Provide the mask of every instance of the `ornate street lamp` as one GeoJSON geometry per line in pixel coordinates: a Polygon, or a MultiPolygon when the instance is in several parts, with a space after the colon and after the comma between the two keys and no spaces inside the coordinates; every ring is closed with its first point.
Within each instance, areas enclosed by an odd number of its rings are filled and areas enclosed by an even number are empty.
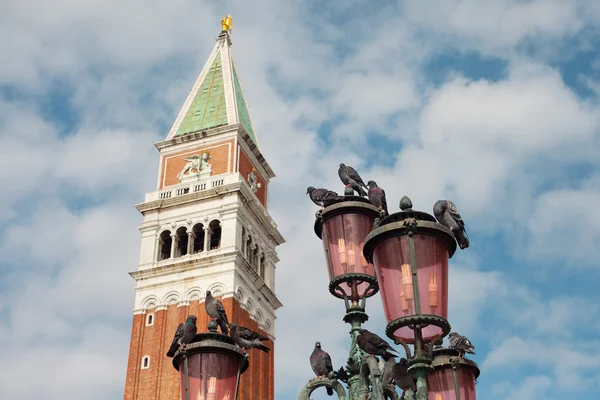
{"type": "Polygon", "coordinates": [[[428,400],[476,400],[476,395],[475,388],[476,380],[480,373],[479,369],[476,363],[470,360],[458,357],[459,353],[455,350],[442,348],[438,348],[433,351],[434,357],[431,366],[435,369],[427,377],[427,383],[429,391],[428,400]]]}
{"type": "Polygon", "coordinates": [[[342,201],[331,205],[318,212],[314,227],[315,232],[323,243],[330,281],[329,290],[333,296],[344,299],[348,309],[364,308],[365,299],[377,293],[378,289],[373,265],[366,260],[363,254],[363,249],[365,238],[373,228],[374,221],[379,215],[379,210],[362,197],[356,196],[345,196],[342,201]],[[358,301],[362,301],[360,307],[358,301]]]}
{"type": "Polygon", "coordinates": [[[181,400],[237,400],[241,374],[248,368],[248,361],[246,355],[237,347],[229,336],[217,333],[216,324],[210,323],[208,332],[197,334],[193,342],[185,346],[174,355],[173,366],[180,374],[181,400]]]}
{"type": "Polygon", "coordinates": [[[311,380],[300,393],[298,400],[308,400],[310,395],[319,386],[329,386],[336,392],[339,399],[363,399],[368,395],[371,400],[399,399],[392,385],[382,383],[382,372],[375,357],[366,355],[357,345],[356,340],[361,324],[369,319],[365,311],[365,300],[380,291],[387,323],[386,335],[405,350],[410,373],[416,377],[416,392],[406,390],[403,397],[407,400],[475,400],[475,380],[479,374],[479,369],[473,361],[458,357],[458,351],[449,349],[434,349],[452,329],[447,319],[448,309],[448,260],[455,253],[457,245],[452,230],[437,222],[433,216],[423,212],[412,210],[412,202],[405,196],[400,202],[402,211],[386,216],[364,198],[346,195],[329,201],[327,206],[317,213],[315,232],[323,241],[330,280],[329,290],[333,296],[345,299],[346,309],[344,321],[351,324],[352,343],[347,366],[331,373],[327,378],[311,380]],[[348,384],[348,395],[338,380],[348,384]],[[363,256],[355,253],[358,249],[362,250],[363,256]]]}

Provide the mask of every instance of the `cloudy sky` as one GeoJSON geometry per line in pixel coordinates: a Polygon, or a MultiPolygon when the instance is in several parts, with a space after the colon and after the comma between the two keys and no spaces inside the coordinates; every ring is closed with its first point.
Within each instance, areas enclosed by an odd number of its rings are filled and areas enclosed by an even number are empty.
{"type": "MultiPolygon", "coordinates": [[[[127,273],[136,269],[139,253],[141,216],[133,206],[155,189],[158,155],[153,143],[164,139],[215,42],[221,15],[233,14],[233,52],[263,154],[278,176],[270,185],[270,211],[288,242],[280,248],[276,291],[284,305],[277,317],[276,399],[293,400],[312,373],[307,360],[315,341],[320,340],[338,368],[347,359],[348,327],[342,322],[343,304],[330,296],[321,245],[311,229],[316,208],[304,195],[308,184],[342,190],[336,172],[339,161],[349,164],[384,187],[392,210],[406,193],[418,209],[430,212],[436,199],[452,198],[466,221],[472,246],[451,259],[450,322],[475,344],[481,370],[477,394],[485,400],[596,399],[600,388],[599,295],[600,268],[600,107],[599,2],[546,0],[343,2],[300,1],[99,0],[5,0],[0,3],[0,252],[0,397],[4,399],[73,399],[105,400],[122,398],[129,343],[134,281],[127,273]]],[[[383,335],[385,324],[378,297],[367,304],[371,318],[365,327],[383,335]]]]}

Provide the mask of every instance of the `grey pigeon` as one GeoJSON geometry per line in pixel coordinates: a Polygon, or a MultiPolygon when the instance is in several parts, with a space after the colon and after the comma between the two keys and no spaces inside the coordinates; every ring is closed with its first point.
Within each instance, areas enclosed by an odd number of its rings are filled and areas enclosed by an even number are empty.
{"type": "Polygon", "coordinates": [[[311,186],[307,188],[307,193],[314,204],[322,207],[325,206],[325,201],[335,199],[339,195],[335,192],[331,191],[327,189],[321,188],[318,189],[311,186]]]}
{"type": "Polygon", "coordinates": [[[386,361],[382,360],[380,362],[380,368],[382,371],[382,383],[388,385],[392,385],[393,383],[393,369],[396,364],[395,360],[394,358],[390,358],[386,361]]]}
{"type": "Polygon", "coordinates": [[[390,350],[396,352],[388,343],[377,335],[365,329],[360,329],[357,338],[357,343],[360,348],[368,354],[373,355],[380,355],[386,362],[390,358],[396,357],[395,355],[388,352],[387,350],[390,350]]]}
{"type": "Polygon", "coordinates": [[[211,318],[211,319],[216,321],[220,328],[223,334],[228,334],[228,330],[227,325],[229,325],[228,319],[223,305],[220,300],[213,297],[211,291],[207,291],[206,294],[205,305],[205,309],[207,313],[211,318]]]}
{"type": "Polygon", "coordinates": [[[197,328],[196,324],[197,318],[195,315],[189,315],[185,322],[181,323],[178,327],[175,334],[171,345],[167,353],[167,357],[173,357],[180,346],[184,344],[189,344],[195,337],[197,332],[197,328]]]}
{"type": "Polygon", "coordinates": [[[408,372],[408,363],[405,358],[401,358],[399,362],[394,365],[393,370],[393,377],[396,385],[404,391],[409,390],[416,391],[416,377],[408,372]]]}
{"type": "Polygon", "coordinates": [[[368,198],[371,203],[372,204],[380,209],[384,210],[386,215],[388,212],[385,191],[377,185],[375,181],[370,180],[367,184],[369,188],[368,193],[368,198]]]}
{"type": "Polygon", "coordinates": [[[459,357],[464,357],[465,353],[474,354],[474,347],[471,343],[466,337],[461,335],[456,332],[449,332],[449,338],[450,348],[459,351],[459,357]]]}
{"type": "Polygon", "coordinates": [[[365,197],[367,194],[363,188],[368,189],[367,187],[358,173],[354,168],[350,166],[346,166],[345,164],[341,163],[338,170],[338,174],[342,182],[348,187],[352,187],[354,191],[358,192],[360,196],[365,197]]]}
{"type": "Polygon", "coordinates": [[[269,340],[269,338],[251,330],[247,328],[239,326],[232,322],[229,326],[231,331],[230,335],[236,345],[237,345],[243,349],[247,349],[256,348],[267,353],[271,350],[259,341],[269,340]]]}
{"type": "MultiPolygon", "coordinates": [[[[321,349],[321,342],[316,342],[313,352],[310,357],[310,364],[313,371],[317,376],[319,378],[328,376],[329,373],[333,371],[332,363],[330,355],[326,352],[321,349]]],[[[331,397],[333,394],[333,388],[327,387],[327,394],[331,397]]]]}
{"type": "Polygon", "coordinates": [[[466,232],[464,223],[454,204],[448,200],[439,200],[434,204],[433,211],[434,215],[438,222],[452,230],[453,234],[457,241],[460,248],[463,249],[469,247],[469,240],[466,232]]]}

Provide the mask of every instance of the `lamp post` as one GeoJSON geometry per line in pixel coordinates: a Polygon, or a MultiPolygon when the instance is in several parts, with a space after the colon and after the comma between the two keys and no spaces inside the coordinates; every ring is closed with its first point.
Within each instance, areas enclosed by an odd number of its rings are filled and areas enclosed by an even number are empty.
{"type": "Polygon", "coordinates": [[[192,343],[186,345],[176,353],[173,359],[173,366],[180,374],[181,400],[237,400],[241,374],[248,368],[247,356],[237,347],[229,336],[218,333],[216,324],[211,322],[208,332],[197,334],[192,343]]]}
{"type": "Polygon", "coordinates": [[[329,290],[333,296],[344,299],[347,310],[343,320],[351,325],[350,333],[352,340],[347,366],[331,373],[328,377],[310,381],[300,393],[297,400],[308,400],[311,393],[320,386],[330,386],[337,394],[339,399],[347,400],[369,399],[373,400],[400,399],[394,387],[383,383],[377,357],[367,355],[357,346],[356,339],[361,325],[369,319],[365,311],[366,299],[380,292],[387,322],[386,335],[405,350],[410,372],[416,377],[416,394],[409,390],[404,393],[405,400],[475,400],[475,380],[480,372],[475,362],[458,357],[457,350],[435,348],[452,329],[447,319],[448,309],[448,261],[457,249],[452,231],[439,223],[429,214],[413,210],[411,201],[406,196],[400,201],[402,211],[386,216],[362,197],[347,195],[328,202],[327,206],[317,213],[315,232],[323,242],[330,281],[329,290]],[[339,381],[347,383],[348,394],[339,381]]]}

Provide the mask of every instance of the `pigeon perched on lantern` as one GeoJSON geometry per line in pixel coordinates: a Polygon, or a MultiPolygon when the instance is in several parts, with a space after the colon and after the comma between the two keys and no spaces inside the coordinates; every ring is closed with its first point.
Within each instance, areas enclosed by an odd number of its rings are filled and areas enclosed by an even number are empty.
{"type": "Polygon", "coordinates": [[[196,324],[197,318],[195,315],[189,315],[186,320],[179,325],[176,331],[171,345],[166,355],[172,358],[175,354],[178,349],[183,345],[191,343],[195,336],[197,332],[197,328],[196,324]]]}
{"type": "Polygon", "coordinates": [[[344,163],[340,163],[338,171],[338,175],[342,182],[346,187],[350,187],[359,194],[359,196],[363,197],[367,196],[367,192],[363,189],[369,190],[358,173],[354,168],[350,166],[346,166],[344,163]]]}
{"type": "Polygon", "coordinates": [[[371,332],[366,329],[360,329],[357,338],[357,343],[360,348],[368,354],[373,355],[379,355],[386,361],[390,358],[397,357],[393,354],[388,351],[388,350],[396,352],[386,341],[377,335],[371,332]]]}
{"type": "Polygon", "coordinates": [[[228,324],[229,324],[226,312],[221,301],[218,299],[213,297],[210,290],[206,292],[205,309],[210,318],[218,324],[223,334],[228,334],[228,324]]]}
{"type": "Polygon", "coordinates": [[[232,322],[229,326],[231,331],[231,337],[235,343],[237,345],[243,349],[246,350],[254,348],[258,349],[266,353],[270,352],[270,348],[262,344],[261,341],[270,340],[267,336],[262,335],[247,328],[238,325],[232,322]]]}
{"type": "Polygon", "coordinates": [[[461,335],[456,332],[449,332],[449,338],[450,348],[459,351],[459,357],[464,357],[465,353],[475,354],[474,349],[475,348],[470,341],[466,337],[461,335]]]}
{"type": "MultiPolygon", "coordinates": [[[[309,359],[311,367],[317,378],[323,378],[328,376],[333,370],[332,362],[330,355],[326,352],[322,350],[320,342],[316,342],[313,352],[309,359]]],[[[327,387],[327,394],[331,397],[333,394],[333,390],[329,387],[327,387]]]]}
{"type": "Polygon", "coordinates": [[[370,203],[382,210],[387,216],[388,212],[386,197],[385,191],[377,185],[375,181],[371,180],[367,182],[368,189],[368,196],[370,203]]]}
{"type": "Polygon", "coordinates": [[[324,207],[328,201],[336,200],[339,197],[337,193],[323,188],[315,188],[311,186],[307,188],[306,194],[308,194],[311,200],[315,204],[319,206],[324,207]]]}
{"type": "Polygon", "coordinates": [[[460,214],[453,203],[448,200],[439,200],[434,204],[433,211],[434,215],[438,222],[452,230],[454,236],[460,248],[465,249],[469,247],[470,243],[465,229],[465,225],[460,214]]]}

